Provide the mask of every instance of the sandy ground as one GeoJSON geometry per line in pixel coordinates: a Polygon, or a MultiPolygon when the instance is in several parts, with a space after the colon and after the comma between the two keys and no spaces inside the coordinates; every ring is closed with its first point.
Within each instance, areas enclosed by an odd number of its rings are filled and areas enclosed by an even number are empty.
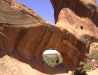
{"type": "Polygon", "coordinates": [[[89,75],[98,75],[98,69],[96,69],[94,70],[86,73],[89,75]]]}

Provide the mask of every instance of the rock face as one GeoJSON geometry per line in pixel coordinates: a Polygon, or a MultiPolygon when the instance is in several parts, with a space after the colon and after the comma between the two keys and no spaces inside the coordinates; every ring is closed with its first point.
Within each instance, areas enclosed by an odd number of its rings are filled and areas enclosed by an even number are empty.
{"type": "Polygon", "coordinates": [[[85,53],[89,52],[90,44],[94,42],[98,41],[98,35],[97,37],[98,29],[97,31],[98,20],[97,22],[98,14],[97,8],[95,2],[96,1],[90,2],[91,1],[84,2],[87,0],[51,0],[52,3],[54,8],[54,12],[56,25],[53,25],[44,20],[30,9],[25,6],[13,1],[11,5],[9,2],[1,0],[0,3],[0,49],[0,61],[2,61],[2,63],[0,63],[0,73],[2,73],[2,75],[8,75],[5,73],[9,73],[9,75],[33,75],[35,74],[30,73],[22,68],[21,69],[21,65],[25,65],[22,67],[26,66],[27,70],[30,69],[30,72],[36,73],[37,72],[33,70],[35,70],[39,71],[36,75],[40,75],[44,73],[46,74],[50,74],[65,73],[66,71],[73,70],[77,67],[80,61],[84,60],[85,56],[85,53]],[[57,66],[60,66],[57,68],[53,68],[47,65],[44,61],[42,57],[43,52],[48,49],[53,49],[59,51],[63,58],[63,63],[57,66]],[[14,66],[13,65],[17,65],[13,68],[8,68],[10,67],[14,66]],[[13,64],[5,64],[11,62],[13,64]],[[26,65],[27,63],[29,66],[26,65]],[[25,71],[26,73],[22,72],[25,71]],[[15,73],[16,70],[17,73],[15,73]],[[2,64],[2,69],[1,67],[2,64]]]}
{"type": "Polygon", "coordinates": [[[98,50],[98,41],[97,43],[95,42],[91,44],[90,47],[89,53],[91,53],[93,52],[91,51],[98,50]]]}

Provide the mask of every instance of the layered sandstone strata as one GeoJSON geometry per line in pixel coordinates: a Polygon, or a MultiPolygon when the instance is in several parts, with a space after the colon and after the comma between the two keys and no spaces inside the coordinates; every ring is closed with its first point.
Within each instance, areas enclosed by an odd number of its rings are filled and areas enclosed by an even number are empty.
{"type": "MultiPolygon", "coordinates": [[[[23,64],[25,63],[29,65],[30,71],[32,67],[32,72],[34,68],[35,69],[39,71],[39,74],[44,73],[48,74],[52,74],[63,73],[69,70],[73,70],[78,66],[79,62],[85,59],[85,53],[89,52],[90,44],[98,40],[97,32],[98,34],[97,27],[98,23],[97,19],[98,13],[97,8],[95,3],[89,2],[90,3],[83,1],[85,0],[51,0],[52,3],[54,8],[54,12],[56,25],[53,25],[44,20],[30,9],[23,5],[16,2],[12,3],[12,5],[2,0],[0,2],[0,33],[1,31],[0,38],[0,48],[1,54],[0,54],[2,63],[2,66],[3,71],[1,70],[3,73],[7,72],[10,74],[8,75],[12,75],[14,74],[13,68],[9,68],[5,66],[10,66],[10,65],[10,64],[6,64],[9,60],[9,62],[13,62],[11,65],[14,65],[15,65],[16,58],[18,63],[16,70],[17,72],[19,69],[19,67],[22,71],[26,71],[22,68],[20,68],[20,61],[22,65],[23,64]],[[43,52],[48,49],[54,49],[58,51],[62,55],[63,59],[63,63],[60,64],[58,68],[53,68],[47,65],[43,59],[42,56],[43,52]],[[10,59],[8,60],[6,59],[8,58],[10,59]],[[5,59],[7,60],[7,61],[6,61],[4,61],[5,59]],[[15,61],[12,60],[14,59],[15,61]]],[[[18,72],[18,75],[24,75],[26,74],[24,73],[18,72]]],[[[25,75],[31,75],[27,72],[28,74],[25,75]]]]}

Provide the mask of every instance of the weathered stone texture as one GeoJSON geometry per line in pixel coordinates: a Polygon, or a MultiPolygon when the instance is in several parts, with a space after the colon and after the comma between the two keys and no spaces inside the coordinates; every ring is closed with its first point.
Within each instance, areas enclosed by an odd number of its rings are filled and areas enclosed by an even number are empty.
{"type": "MultiPolygon", "coordinates": [[[[7,72],[9,72],[9,75],[32,75],[30,72],[29,74],[27,70],[26,73],[19,71],[25,71],[23,67],[22,69],[20,65],[21,64],[25,66],[24,62],[25,63],[27,64],[30,65],[25,67],[29,67],[31,73],[33,70],[33,69],[38,71],[39,75],[43,74],[43,73],[47,74],[51,74],[64,73],[70,70],[73,70],[78,66],[79,62],[85,59],[85,53],[87,53],[89,52],[90,44],[98,40],[97,32],[98,33],[97,27],[98,23],[97,19],[98,13],[96,5],[94,1],[93,2],[93,3],[89,1],[89,3],[84,1],[85,0],[51,0],[52,3],[54,8],[55,21],[56,23],[57,24],[53,25],[44,20],[35,13],[30,9],[18,3],[14,2],[14,6],[9,5],[3,1],[0,1],[0,33],[1,31],[0,38],[0,52],[1,50],[0,58],[1,56],[0,61],[4,60],[3,61],[2,63],[0,63],[1,66],[4,62],[3,66],[3,71],[0,67],[0,71],[5,74],[7,72]],[[60,52],[63,58],[63,63],[60,64],[58,68],[52,68],[45,63],[42,57],[43,52],[48,49],[52,49],[56,50],[60,52]],[[11,64],[7,64],[8,58],[12,64],[11,66],[9,65],[11,64]],[[12,67],[12,65],[17,65],[17,67],[15,66],[15,68],[8,68],[11,67],[12,67]],[[15,64],[15,62],[17,58],[17,62],[15,64]],[[17,73],[14,72],[14,70],[15,69],[17,73]],[[4,68],[5,66],[7,69],[4,68]],[[4,61],[6,59],[7,61],[4,61]],[[3,52],[4,54],[1,53],[3,52]]],[[[32,72],[35,73],[35,72],[37,71],[32,72]]]]}

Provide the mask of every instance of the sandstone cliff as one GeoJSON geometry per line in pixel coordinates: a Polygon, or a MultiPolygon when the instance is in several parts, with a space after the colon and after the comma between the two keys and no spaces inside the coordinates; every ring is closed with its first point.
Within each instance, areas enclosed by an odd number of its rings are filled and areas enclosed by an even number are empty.
{"type": "Polygon", "coordinates": [[[0,3],[0,33],[1,31],[0,38],[0,73],[3,75],[35,75],[32,73],[38,74],[36,75],[47,74],[51,74],[64,73],[68,71],[69,70],[74,70],[78,65],[81,60],[84,60],[85,56],[86,55],[84,54],[89,52],[90,44],[94,42],[98,41],[98,35],[97,37],[98,29],[97,31],[98,20],[97,22],[98,15],[98,11],[94,0],[92,3],[91,1],[81,0],[51,0],[54,9],[54,13],[56,25],[53,25],[44,20],[34,12],[30,9],[23,5],[13,1],[9,2],[4,0],[1,0],[0,3]],[[42,57],[43,52],[48,49],[53,49],[58,50],[61,54],[63,58],[63,63],[59,65],[59,68],[53,68],[47,65],[44,61],[42,57]],[[29,69],[30,71],[27,70],[29,69]],[[14,69],[13,67],[14,65],[14,69]]]}

